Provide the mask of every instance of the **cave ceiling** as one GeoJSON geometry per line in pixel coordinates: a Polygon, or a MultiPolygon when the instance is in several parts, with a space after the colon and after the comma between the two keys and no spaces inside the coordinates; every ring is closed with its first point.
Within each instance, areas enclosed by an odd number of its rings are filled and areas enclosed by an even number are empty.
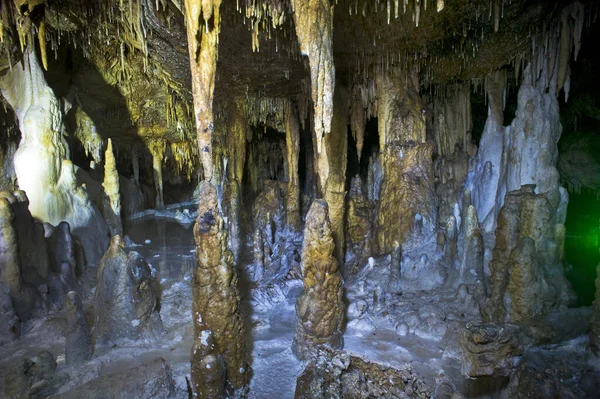
{"type": "MultiPolygon", "coordinates": [[[[195,138],[189,61],[182,0],[1,0],[2,42],[0,69],[5,70],[18,61],[24,46],[37,46],[47,70],[47,78],[57,94],[85,111],[102,136],[124,140],[131,139],[185,141],[195,138]]],[[[375,73],[396,68],[417,68],[422,88],[481,78],[491,71],[531,53],[533,39],[560,11],[567,1],[499,0],[404,0],[339,0],[334,3],[333,53],[336,71],[336,83],[346,85],[372,78],[375,73]]],[[[300,54],[290,2],[286,0],[225,0],[221,6],[221,28],[214,98],[216,119],[224,118],[227,103],[235,99],[269,100],[287,98],[296,101],[310,101],[310,78],[308,60],[300,54]]]]}

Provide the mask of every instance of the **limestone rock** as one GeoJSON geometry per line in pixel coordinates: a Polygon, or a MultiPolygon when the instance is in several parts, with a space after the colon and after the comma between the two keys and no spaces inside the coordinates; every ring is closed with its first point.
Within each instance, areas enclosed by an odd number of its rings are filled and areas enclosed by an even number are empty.
{"type": "Polygon", "coordinates": [[[163,331],[158,308],[158,297],[154,287],[155,283],[150,268],[137,252],[133,251],[127,253],[121,236],[117,235],[111,239],[111,243],[98,268],[98,278],[94,301],[95,316],[94,327],[94,337],[97,345],[113,344],[116,340],[124,338],[134,340],[151,338],[163,331]]]}
{"type": "Polygon", "coordinates": [[[47,351],[43,351],[33,358],[24,358],[18,361],[9,371],[5,377],[5,382],[4,393],[7,399],[33,398],[45,398],[52,395],[58,391],[58,389],[68,381],[69,375],[65,373],[56,373],[57,364],[53,355],[47,351]]]}
{"type": "Polygon", "coordinates": [[[342,298],[342,278],[338,268],[338,263],[334,256],[334,243],[329,220],[327,203],[323,200],[315,200],[312,204],[306,219],[301,265],[304,290],[298,297],[296,305],[296,313],[297,317],[296,330],[292,347],[294,354],[301,359],[306,358],[316,347],[326,344],[334,348],[341,348],[343,344],[341,330],[344,313],[342,298]]]}
{"type": "Polygon", "coordinates": [[[311,360],[297,379],[294,399],[345,398],[351,399],[370,398],[414,398],[433,397],[433,389],[416,377],[411,368],[394,368],[363,360],[359,357],[352,356],[342,351],[320,350],[317,357],[311,360]]]}
{"type": "Polygon", "coordinates": [[[160,399],[175,398],[175,386],[170,367],[163,358],[158,358],[154,361],[119,372],[102,376],[86,383],[66,393],[55,396],[58,399],[76,399],[85,397],[91,399],[118,398],[137,398],[160,399]]]}
{"type": "MultiPolygon", "coordinates": [[[[194,348],[203,349],[202,340],[207,338],[204,331],[209,331],[214,338],[217,353],[213,355],[192,355],[192,383],[196,392],[200,392],[207,376],[199,371],[203,369],[203,363],[218,364],[218,355],[221,355],[225,363],[227,381],[235,388],[242,388],[247,382],[247,365],[244,340],[245,329],[239,311],[238,275],[233,263],[233,255],[227,246],[228,235],[218,208],[218,200],[216,188],[210,182],[204,181],[200,183],[200,197],[197,222],[194,227],[194,235],[196,243],[197,266],[193,274],[192,288],[193,294],[194,348]]],[[[218,375],[211,375],[210,380],[218,379],[218,375]]]]}
{"type": "Polygon", "coordinates": [[[69,366],[82,364],[91,358],[93,350],[90,331],[82,305],[81,300],[76,291],[70,291],[67,295],[66,300],[67,324],[65,352],[66,362],[69,366]]]}

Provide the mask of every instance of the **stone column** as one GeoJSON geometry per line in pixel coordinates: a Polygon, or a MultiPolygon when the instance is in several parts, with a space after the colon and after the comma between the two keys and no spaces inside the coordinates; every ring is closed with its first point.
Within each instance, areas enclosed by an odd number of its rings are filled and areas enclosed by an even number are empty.
{"type": "Polygon", "coordinates": [[[213,374],[214,369],[209,369],[206,365],[218,365],[220,355],[224,362],[227,380],[233,388],[242,388],[247,382],[247,365],[245,349],[245,330],[239,310],[238,275],[233,263],[233,255],[227,246],[228,234],[224,226],[224,222],[218,210],[218,200],[216,188],[211,182],[203,181],[200,185],[200,199],[198,217],[194,230],[197,252],[197,266],[194,272],[192,285],[193,299],[194,341],[191,360],[193,386],[196,393],[201,394],[205,390],[204,385],[209,381],[218,380],[219,375],[213,374]],[[214,346],[208,338],[214,337],[214,346]]]}
{"type": "Polygon", "coordinates": [[[315,200],[311,206],[306,219],[301,265],[304,289],[297,299],[296,308],[297,321],[292,350],[299,359],[305,359],[320,345],[327,344],[334,348],[340,348],[344,345],[341,330],[344,314],[342,298],[343,293],[342,280],[337,261],[333,255],[335,245],[329,220],[327,203],[323,200],[315,200]]]}
{"type": "Polygon", "coordinates": [[[301,230],[300,203],[299,171],[300,139],[300,128],[296,109],[292,103],[288,102],[286,106],[285,113],[286,145],[287,168],[288,172],[288,180],[286,204],[287,225],[290,231],[298,232],[301,230]]]}
{"type": "Polygon", "coordinates": [[[156,209],[164,209],[163,181],[162,163],[164,159],[165,143],[163,142],[151,142],[149,147],[152,157],[153,173],[155,189],[156,194],[155,205],[156,209]]]}
{"type": "Polygon", "coordinates": [[[377,213],[377,228],[376,236],[378,253],[382,254],[391,252],[396,241],[405,248],[406,240],[413,234],[415,217],[420,214],[423,225],[420,233],[424,235],[432,234],[437,224],[437,216],[433,183],[432,153],[433,145],[426,141],[425,119],[419,93],[419,85],[417,73],[398,70],[392,72],[379,74],[376,79],[378,103],[378,121],[380,158],[382,175],[377,213]]]}

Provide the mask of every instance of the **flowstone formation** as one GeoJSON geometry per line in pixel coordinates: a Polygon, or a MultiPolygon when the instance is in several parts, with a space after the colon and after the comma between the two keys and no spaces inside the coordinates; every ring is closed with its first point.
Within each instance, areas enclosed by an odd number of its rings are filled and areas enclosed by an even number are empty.
{"type": "Polygon", "coordinates": [[[194,343],[192,349],[191,365],[193,390],[199,395],[203,394],[207,397],[219,397],[225,388],[223,374],[230,385],[226,388],[242,388],[247,382],[248,370],[244,339],[245,330],[239,310],[238,276],[233,264],[233,255],[228,248],[228,235],[218,209],[218,199],[216,187],[206,180],[200,183],[200,200],[197,220],[193,230],[196,244],[197,266],[194,271],[192,284],[193,296],[194,343]]]}
{"type": "Polygon", "coordinates": [[[121,236],[115,235],[97,270],[97,284],[94,299],[94,309],[95,313],[93,333],[96,345],[108,345],[113,344],[122,339],[138,340],[155,338],[162,332],[163,327],[158,308],[158,297],[153,276],[149,266],[136,251],[126,252],[125,244],[121,236]]]}
{"type": "Polygon", "coordinates": [[[85,250],[87,261],[93,264],[101,258],[108,244],[108,229],[97,208],[91,203],[85,187],[77,183],[76,174],[79,170],[69,160],[69,150],[63,137],[64,129],[61,105],[46,82],[35,52],[29,49],[23,56],[23,60],[4,76],[0,84],[3,96],[15,111],[18,118],[22,137],[19,147],[14,157],[15,170],[20,188],[26,192],[29,200],[29,208],[33,216],[44,222],[56,225],[64,220],[68,221],[75,235],[79,237],[85,250]]]}
{"type": "Polygon", "coordinates": [[[341,331],[344,314],[342,298],[342,279],[337,261],[334,255],[334,244],[331,226],[329,220],[327,203],[323,200],[315,200],[307,214],[302,255],[301,266],[304,290],[298,297],[296,305],[296,330],[292,347],[294,354],[300,359],[307,359],[320,345],[327,345],[338,350],[344,345],[341,331]]]}

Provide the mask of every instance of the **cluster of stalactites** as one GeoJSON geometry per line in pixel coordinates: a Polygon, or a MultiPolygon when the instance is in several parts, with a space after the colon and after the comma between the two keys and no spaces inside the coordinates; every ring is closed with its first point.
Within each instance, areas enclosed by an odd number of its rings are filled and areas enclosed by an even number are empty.
{"type": "MultiPolygon", "coordinates": [[[[238,100],[238,105],[242,113],[247,116],[249,126],[269,126],[281,132],[285,132],[285,110],[290,100],[286,98],[276,97],[248,96],[238,100]]],[[[227,121],[230,109],[228,103],[220,103],[215,105],[214,112],[215,118],[223,121],[227,121]]],[[[251,140],[252,136],[247,138],[251,140]]]]}
{"type": "Polygon", "coordinates": [[[367,118],[377,117],[377,100],[375,82],[373,79],[362,79],[353,83],[350,104],[350,122],[352,134],[355,141],[359,160],[360,160],[364,143],[365,129],[367,118]]]}
{"type": "Polygon", "coordinates": [[[284,40],[290,38],[291,22],[287,16],[291,11],[289,8],[289,2],[285,0],[246,0],[242,6],[238,0],[236,5],[237,11],[243,14],[245,23],[252,34],[252,50],[256,52],[260,51],[260,42],[261,36],[266,35],[266,38],[270,40],[275,36],[276,44],[276,52],[283,48],[292,55],[295,51],[293,50],[294,44],[289,40],[284,40]]]}
{"type": "Polygon", "coordinates": [[[472,129],[471,107],[470,94],[470,84],[459,83],[446,86],[433,97],[433,107],[432,123],[438,154],[441,156],[449,156],[454,153],[457,146],[463,149],[467,149],[470,143],[470,133],[472,129]]]}

